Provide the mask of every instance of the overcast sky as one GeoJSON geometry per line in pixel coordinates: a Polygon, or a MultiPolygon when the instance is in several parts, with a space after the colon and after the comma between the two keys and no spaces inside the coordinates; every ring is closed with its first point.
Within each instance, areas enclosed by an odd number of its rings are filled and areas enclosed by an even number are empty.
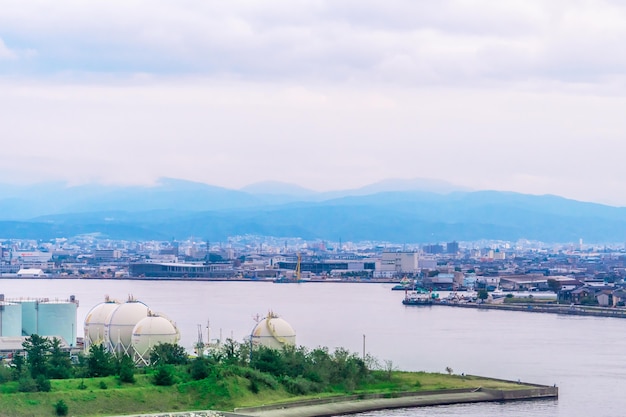
{"type": "Polygon", "coordinates": [[[17,183],[62,180],[69,183],[150,184],[160,177],[180,178],[233,188],[264,180],[286,181],[317,190],[350,189],[388,178],[436,178],[474,189],[508,190],[536,194],[550,193],[583,200],[626,206],[626,7],[622,1],[536,0],[382,1],[223,1],[201,0],[74,1],[0,0],[0,182],[17,183]]]}

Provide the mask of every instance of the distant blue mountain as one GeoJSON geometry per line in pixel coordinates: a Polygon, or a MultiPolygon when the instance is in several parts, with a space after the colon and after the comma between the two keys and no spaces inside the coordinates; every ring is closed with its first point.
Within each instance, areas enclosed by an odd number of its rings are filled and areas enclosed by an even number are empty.
{"type": "Polygon", "coordinates": [[[622,242],[626,240],[626,209],[571,200],[551,195],[538,196],[507,192],[485,191],[464,191],[446,183],[417,181],[380,183],[372,187],[329,193],[318,193],[295,186],[276,183],[258,184],[238,191],[183,180],[163,179],[153,187],[72,186],[56,183],[26,187],[0,186],[0,238],[22,238],[45,239],[95,233],[114,239],[184,239],[193,235],[215,241],[224,240],[231,235],[250,234],[332,240],[373,240],[412,243],[489,239],[515,240],[526,239],[550,242],[574,242],[581,238],[588,242],[622,242]]]}

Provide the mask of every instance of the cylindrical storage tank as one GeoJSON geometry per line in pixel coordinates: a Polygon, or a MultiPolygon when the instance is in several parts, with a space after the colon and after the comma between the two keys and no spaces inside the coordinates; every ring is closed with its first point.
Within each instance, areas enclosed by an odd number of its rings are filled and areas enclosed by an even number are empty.
{"type": "MultiPolygon", "coordinates": [[[[37,320],[38,311],[37,313],[39,301],[35,300],[20,300],[18,304],[21,304],[22,314],[22,330],[24,335],[29,336],[33,334],[39,334],[38,329],[38,318],[37,320]]],[[[20,332],[20,336],[23,334],[20,332]]]]}
{"type": "Polygon", "coordinates": [[[0,336],[5,337],[18,337],[22,336],[22,306],[18,304],[8,302],[0,301],[0,336]]]}
{"type": "Polygon", "coordinates": [[[279,349],[286,345],[295,345],[295,341],[296,335],[294,329],[284,320],[271,312],[270,312],[267,317],[260,321],[254,328],[251,334],[251,339],[254,346],[262,345],[270,348],[279,349]]]}
{"type": "Polygon", "coordinates": [[[105,328],[107,320],[112,312],[120,306],[120,303],[116,301],[111,301],[107,299],[106,301],[97,305],[90,310],[85,319],[84,326],[84,331],[85,349],[88,350],[91,345],[105,343],[105,328]]]}
{"type": "Polygon", "coordinates": [[[132,349],[132,336],[135,325],[149,314],[149,309],[147,305],[137,300],[130,300],[120,305],[110,313],[105,323],[105,338],[111,351],[118,352],[131,353],[132,349]]]}
{"type": "Polygon", "coordinates": [[[156,344],[165,343],[176,344],[180,338],[179,332],[174,323],[164,317],[156,315],[151,315],[139,321],[134,327],[132,337],[132,342],[133,348],[138,359],[142,360],[143,364],[149,364],[150,351],[156,344]]]}
{"type": "Polygon", "coordinates": [[[64,302],[50,301],[45,302],[40,302],[38,306],[38,334],[41,336],[56,336],[64,339],[69,346],[76,346],[76,337],[77,325],[76,321],[77,311],[77,304],[72,302],[62,301],[64,302]]]}

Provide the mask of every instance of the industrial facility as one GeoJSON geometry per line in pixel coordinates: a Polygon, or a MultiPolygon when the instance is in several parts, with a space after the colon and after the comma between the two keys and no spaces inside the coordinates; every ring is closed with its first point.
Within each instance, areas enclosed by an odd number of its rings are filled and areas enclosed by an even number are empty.
{"type": "Polygon", "coordinates": [[[24,340],[34,334],[41,336],[59,338],[62,346],[69,349],[75,347],[77,342],[76,331],[76,321],[78,302],[72,294],[67,300],[40,298],[19,298],[13,299],[5,298],[4,294],[0,294],[0,352],[6,354],[21,350],[24,340]]]}
{"type": "Polygon", "coordinates": [[[263,346],[275,349],[282,349],[285,345],[294,346],[296,342],[296,335],[294,330],[289,323],[272,312],[270,311],[266,317],[258,322],[251,332],[250,338],[252,346],[263,346]]]}
{"type": "Polygon", "coordinates": [[[90,346],[101,344],[110,352],[130,355],[138,365],[149,365],[151,348],[160,343],[177,343],[180,338],[179,330],[173,322],[166,317],[160,314],[153,313],[146,304],[130,296],[126,302],[122,303],[106,297],[104,302],[93,307],[87,315],[84,324],[85,350],[89,350],[90,346]]]}

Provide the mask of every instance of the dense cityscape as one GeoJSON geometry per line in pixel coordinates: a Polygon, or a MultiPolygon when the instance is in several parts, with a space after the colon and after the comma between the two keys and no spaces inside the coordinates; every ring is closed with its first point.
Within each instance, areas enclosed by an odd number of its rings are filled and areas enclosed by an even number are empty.
{"type": "Polygon", "coordinates": [[[626,276],[626,253],[623,246],[585,245],[581,240],[578,244],[550,245],[530,241],[508,242],[448,242],[444,244],[404,245],[375,242],[309,242],[296,238],[276,238],[257,236],[235,236],[224,242],[210,242],[197,240],[132,242],[101,239],[91,236],[82,236],[70,239],[58,239],[48,242],[28,240],[4,240],[0,249],[0,277],[5,278],[49,278],[188,280],[267,280],[277,282],[399,282],[410,279],[429,289],[456,291],[461,290],[546,291],[559,292],[559,296],[568,302],[618,306],[623,306],[626,298],[622,285],[626,276]]]}

